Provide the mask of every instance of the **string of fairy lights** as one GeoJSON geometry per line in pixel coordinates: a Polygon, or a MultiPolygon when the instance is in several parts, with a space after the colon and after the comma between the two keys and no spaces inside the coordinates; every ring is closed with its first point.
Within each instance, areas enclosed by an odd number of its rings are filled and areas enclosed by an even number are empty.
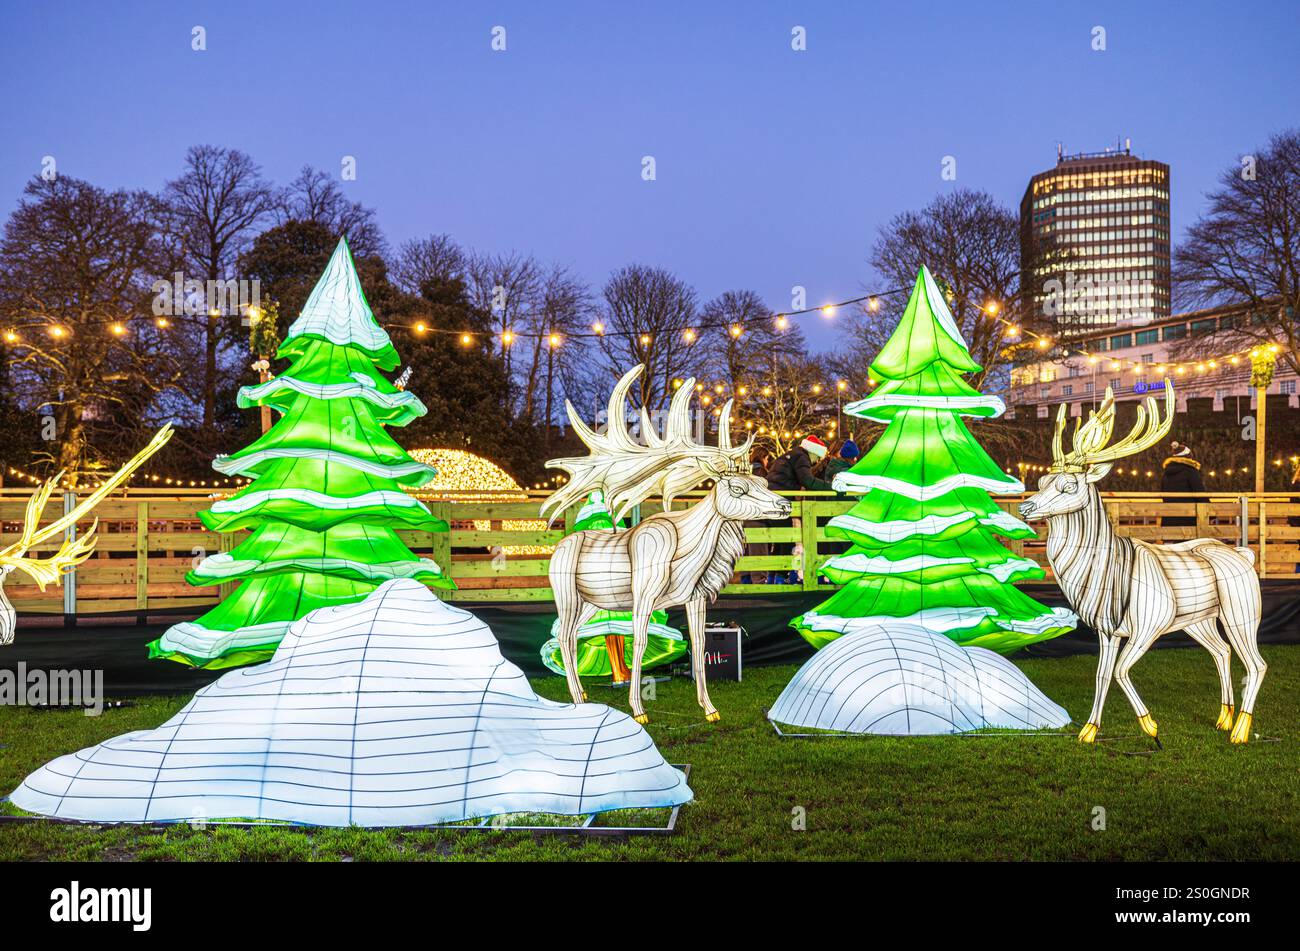
{"type": "MultiPolygon", "coordinates": [[[[1202,474],[1209,478],[1244,476],[1250,475],[1250,466],[1242,465],[1211,469],[1202,468],[1202,474]]],[[[1116,475],[1151,480],[1160,479],[1161,471],[1130,466],[1126,467],[1121,466],[1113,470],[1116,475]]],[[[1015,470],[1023,483],[1028,476],[1046,473],[1049,469],[1048,464],[1018,462],[1015,470]]],[[[1273,468],[1281,470],[1286,462],[1290,463],[1293,472],[1300,467],[1300,454],[1284,457],[1275,457],[1272,461],[1273,468]]],[[[1013,471],[1008,467],[1008,474],[1013,471]]]]}
{"type": "MultiPolygon", "coordinates": [[[[978,313],[1002,325],[1008,346],[1024,345],[1061,358],[1080,356],[1091,366],[1163,378],[1206,374],[1241,366],[1265,353],[1272,359],[1288,351],[1276,344],[1247,347],[1226,353],[1186,360],[1151,363],[1129,358],[1118,358],[1027,329],[1003,314],[1002,305],[994,299],[976,307],[978,313]]],[[[878,312],[882,300],[911,292],[911,287],[897,287],[810,307],[722,321],[700,321],[680,331],[681,341],[689,346],[701,340],[704,331],[724,329],[737,341],[758,324],[770,321],[777,332],[789,329],[793,318],[816,314],[831,320],[844,308],[862,304],[867,313],[878,312]]],[[[603,320],[594,321],[587,332],[519,331],[507,328],[488,333],[435,327],[418,319],[407,328],[416,335],[435,334],[459,336],[460,343],[468,349],[489,336],[506,349],[519,340],[544,338],[549,349],[559,348],[567,338],[634,337],[644,348],[654,344],[654,335],[632,329],[610,328],[603,320]]],[[[703,408],[728,396],[740,407],[750,398],[770,399],[781,389],[816,399],[834,392],[839,401],[850,385],[842,378],[831,384],[816,382],[784,387],[773,384],[695,384],[703,408]]],[[[137,473],[132,480],[159,487],[231,489],[246,483],[248,479],[191,479],[154,473],[137,473]]],[[[757,419],[739,419],[733,415],[730,420],[761,436],[785,439],[800,439],[806,432],[757,419]]],[[[33,324],[55,341],[63,341],[73,333],[65,323],[34,318],[33,324]]],[[[151,318],[136,317],[90,321],[104,324],[113,337],[127,336],[130,323],[151,318]]],[[[12,346],[30,346],[17,326],[3,330],[3,341],[12,346]]],[[[11,466],[8,474],[17,479],[38,485],[44,479],[11,466]]],[[[151,323],[159,330],[170,330],[177,321],[166,316],[154,316],[151,323]]],[[[838,406],[835,419],[818,425],[833,439],[837,437],[838,406]]],[[[255,322],[262,312],[255,304],[241,308],[255,322]]],[[[711,415],[719,417],[722,409],[714,405],[711,415]]],[[[867,384],[873,388],[878,381],[869,375],[867,384]]],[[[675,388],[685,384],[682,379],[673,380],[675,388]]],[[[219,317],[222,311],[210,311],[208,316],[219,317]]],[[[948,301],[955,301],[953,293],[947,292],[948,301]]],[[[820,415],[809,411],[804,419],[820,415]]],[[[1224,474],[1234,474],[1239,470],[1229,469],[1224,474]]]]}

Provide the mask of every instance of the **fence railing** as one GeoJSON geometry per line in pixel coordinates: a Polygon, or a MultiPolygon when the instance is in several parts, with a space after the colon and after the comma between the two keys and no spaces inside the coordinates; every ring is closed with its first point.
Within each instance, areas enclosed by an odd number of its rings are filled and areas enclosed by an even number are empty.
{"type": "MultiPolygon", "coordinates": [[[[184,582],[186,571],[209,554],[232,549],[244,535],[209,533],[196,515],[211,502],[211,495],[201,491],[132,491],[104,501],[97,509],[100,537],[93,556],[62,582],[41,592],[21,571],[10,574],[4,590],[19,612],[67,615],[175,610],[200,613],[229,593],[235,583],[195,588],[184,582]]],[[[550,548],[566,534],[563,523],[549,529],[537,516],[542,493],[523,494],[509,501],[438,499],[425,502],[452,526],[449,533],[399,532],[412,551],[435,560],[459,585],[443,595],[449,600],[503,602],[550,601],[547,573],[550,548]]],[[[1155,493],[1103,493],[1104,502],[1120,533],[1149,542],[1171,542],[1206,536],[1253,548],[1261,577],[1294,575],[1300,562],[1300,494],[1208,493],[1183,501],[1155,493]]],[[[854,501],[824,493],[787,493],[794,503],[792,526],[755,523],[746,527],[747,549],[725,594],[832,590],[818,579],[817,568],[846,543],[826,537],[826,522],[853,507],[854,501]]],[[[0,547],[17,538],[30,489],[0,488],[0,547]]],[[[1036,522],[1037,538],[1003,541],[1009,549],[1046,567],[1045,524],[1036,522]]],[[[997,503],[1012,514],[1023,497],[999,497],[997,503]]],[[[62,507],[51,499],[47,521],[57,517],[62,507]]],[[[660,509],[649,503],[640,509],[642,518],[660,509]]],[[[77,526],[81,532],[89,527],[89,518],[77,526]]]]}

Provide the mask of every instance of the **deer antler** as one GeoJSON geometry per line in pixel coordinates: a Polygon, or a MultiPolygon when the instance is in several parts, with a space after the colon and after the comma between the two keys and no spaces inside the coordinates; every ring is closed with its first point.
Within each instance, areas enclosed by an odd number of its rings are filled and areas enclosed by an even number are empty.
{"type": "Polygon", "coordinates": [[[1112,461],[1139,453],[1162,440],[1171,428],[1174,409],[1174,396],[1172,384],[1167,382],[1165,390],[1165,411],[1162,419],[1156,399],[1148,396],[1138,407],[1135,424],[1129,435],[1112,445],[1107,445],[1112,435],[1115,416],[1115,402],[1112,388],[1108,386],[1099,409],[1089,413],[1088,420],[1080,425],[1077,419],[1071,450],[1067,453],[1063,451],[1063,436],[1066,424],[1066,407],[1063,403],[1058,410],[1053,439],[1053,462],[1048,471],[1060,472],[1085,470],[1089,465],[1112,461]]]}
{"type": "Polygon", "coordinates": [[[33,493],[26,507],[23,529],[17,541],[0,551],[0,565],[20,569],[34,580],[41,590],[90,556],[96,540],[97,518],[91,528],[75,540],[66,537],[55,554],[44,558],[29,557],[27,553],[48,539],[62,534],[118,487],[173,436],[170,423],[161,429],[147,445],[102,485],[70,511],[43,528],[39,527],[40,519],[49,500],[64,472],[58,473],[33,493]]]}
{"type": "Polygon", "coordinates": [[[689,405],[694,389],[694,378],[685,380],[670,402],[664,435],[660,438],[644,406],[640,414],[645,445],[635,440],[627,431],[625,404],[628,390],[645,368],[639,365],[625,373],[613,389],[608,406],[606,434],[600,435],[587,426],[569,401],[565,404],[573,430],[591,451],[589,456],[548,460],[546,466],[567,471],[571,480],[544,501],[540,512],[552,523],[566,508],[598,489],[603,491],[617,522],[632,507],[654,494],[662,496],[665,509],[669,509],[675,496],[709,477],[744,465],[752,438],[737,448],[731,445],[729,429],[730,400],[721,411],[717,448],[694,442],[690,436],[689,405]]]}

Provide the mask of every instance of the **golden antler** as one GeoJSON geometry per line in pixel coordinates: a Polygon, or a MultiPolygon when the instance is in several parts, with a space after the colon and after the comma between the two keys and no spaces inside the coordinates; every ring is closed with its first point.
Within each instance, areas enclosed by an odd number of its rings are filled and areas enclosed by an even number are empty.
{"type": "Polygon", "coordinates": [[[1063,453],[1062,446],[1066,408],[1063,403],[1058,411],[1053,441],[1053,462],[1049,471],[1082,471],[1092,464],[1109,462],[1141,452],[1162,440],[1171,428],[1174,410],[1174,396],[1172,384],[1167,382],[1165,390],[1165,411],[1162,419],[1156,399],[1148,396],[1138,407],[1135,425],[1128,435],[1115,444],[1107,446],[1113,431],[1115,415],[1115,402],[1112,388],[1108,386],[1103,400],[1098,410],[1090,412],[1087,421],[1080,426],[1077,420],[1070,453],[1063,453]]]}
{"type": "Polygon", "coordinates": [[[723,409],[719,426],[719,446],[713,447],[694,442],[690,434],[689,406],[694,390],[694,378],[685,380],[670,402],[664,436],[659,436],[644,406],[641,411],[642,433],[646,443],[637,442],[627,431],[625,406],[628,390],[645,368],[640,365],[626,372],[613,389],[608,406],[606,433],[598,434],[584,423],[570,402],[565,405],[574,431],[591,451],[589,456],[548,460],[546,466],[566,471],[571,479],[542,503],[541,514],[553,522],[565,509],[595,490],[602,490],[617,522],[632,507],[654,494],[662,496],[667,511],[678,493],[688,490],[720,470],[741,467],[747,460],[751,439],[739,447],[731,447],[729,431],[730,400],[723,409]]]}
{"type": "Polygon", "coordinates": [[[62,534],[118,487],[142,464],[168,442],[172,435],[172,428],[169,423],[161,429],[146,446],[102,485],[67,513],[43,528],[39,527],[40,518],[63,472],[57,474],[34,492],[26,507],[23,529],[17,541],[0,551],[0,565],[19,569],[30,576],[41,589],[57,580],[60,576],[87,559],[93,550],[96,539],[97,518],[80,538],[64,540],[55,554],[44,558],[31,558],[26,553],[48,539],[62,534]]]}

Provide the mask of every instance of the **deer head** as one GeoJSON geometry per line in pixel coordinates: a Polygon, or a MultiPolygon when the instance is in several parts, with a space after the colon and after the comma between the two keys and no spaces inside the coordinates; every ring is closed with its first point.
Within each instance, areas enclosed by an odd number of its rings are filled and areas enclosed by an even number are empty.
{"type": "Polygon", "coordinates": [[[64,538],[58,550],[52,555],[42,558],[32,557],[29,552],[43,543],[64,533],[120,485],[141,465],[171,438],[172,430],[169,423],[157,433],[146,447],[97,489],[67,513],[43,528],[39,525],[45,507],[63,475],[58,473],[34,492],[27,504],[22,532],[17,541],[0,550],[0,583],[15,567],[29,575],[41,590],[90,556],[96,541],[97,518],[88,531],[74,539],[64,538]]]}
{"type": "Polygon", "coordinates": [[[1169,431],[1173,420],[1174,398],[1172,385],[1166,382],[1164,415],[1162,420],[1156,398],[1148,397],[1137,407],[1137,418],[1130,435],[1109,446],[1114,424],[1115,406],[1113,391],[1108,386],[1100,408],[1089,413],[1088,420],[1081,425],[1077,422],[1069,453],[1063,451],[1063,437],[1066,424],[1066,405],[1062,404],[1058,410],[1053,441],[1053,462],[1038,484],[1038,491],[1019,505],[1018,509],[1022,517],[1030,519],[1048,518],[1081,510],[1089,503],[1095,492],[1092,485],[1108,474],[1114,461],[1141,452],[1162,440],[1169,431]]]}
{"type": "Polygon", "coordinates": [[[646,442],[640,443],[628,432],[625,407],[628,389],[645,368],[639,365],[626,373],[615,386],[608,405],[607,432],[599,434],[584,423],[571,403],[565,402],[572,428],[590,450],[589,456],[548,460],[546,466],[566,470],[571,480],[545,500],[540,513],[552,522],[567,508],[595,490],[602,490],[616,522],[641,501],[655,494],[662,496],[665,510],[669,510],[676,495],[699,484],[705,478],[730,479],[745,473],[752,437],[740,446],[732,446],[729,428],[732,400],[720,410],[717,447],[695,442],[690,436],[689,403],[694,391],[694,378],[686,379],[671,399],[664,435],[660,437],[644,406],[641,410],[641,432],[646,442]]]}

